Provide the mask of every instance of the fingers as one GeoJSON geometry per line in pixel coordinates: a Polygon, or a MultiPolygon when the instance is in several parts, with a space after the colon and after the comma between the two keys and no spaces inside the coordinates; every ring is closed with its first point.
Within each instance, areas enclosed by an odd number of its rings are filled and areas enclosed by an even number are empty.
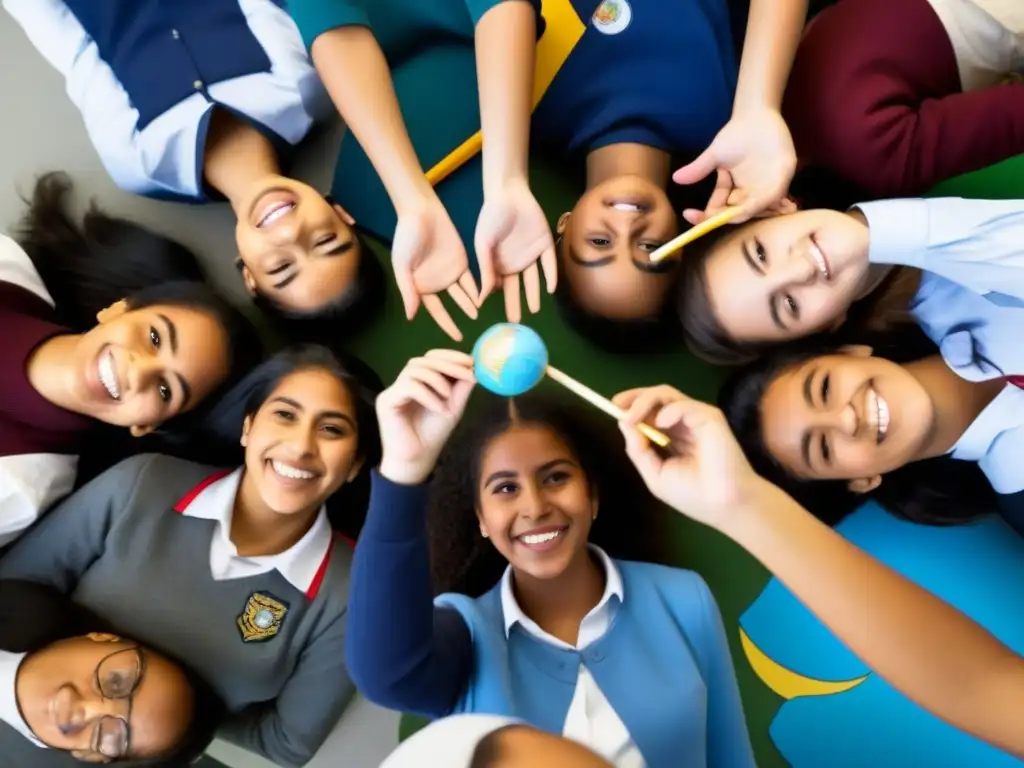
{"type": "Polygon", "coordinates": [[[460,411],[465,405],[475,382],[473,374],[471,356],[452,350],[432,350],[423,356],[409,360],[392,386],[381,397],[389,407],[393,408],[414,402],[431,411],[446,414],[460,411]]]}
{"type": "MultiPolygon", "coordinates": [[[[466,315],[472,319],[478,318],[478,308],[475,299],[475,284],[472,296],[465,288],[463,279],[461,277],[458,283],[451,285],[447,290],[449,295],[466,315]]],[[[470,274],[468,283],[472,284],[472,277],[470,274]]]]}
{"type": "Polygon", "coordinates": [[[411,272],[408,268],[394,264],[394,271],[396,284],[402,299],[404,311],[407,319],[411,321],[415,316],[420,304],[420,298],[414,283],[413,277],[411,272]]]}
{"type": "MultiPolygon", "coordinates": [[[[723,169],[717,169],[716,183],[706,207],[703,211],[696,209],[686,209],[682,212],[684,217],[690,224],[695,225],[716,214],[730,204],[734,204],[732,199],[739,190],[735,189],[734,180],[730,172],[723,169]]],[[[738,223],[738,219],[734,218],[732,223],[738,223]]]]}
{"type": "Polygon", "coordinates": [[[554,294],[557,288],[558,272],[557,255],[554,245],[544,251],[541,256],[540,261],[541,267],[544,274],[547,292],[550,294],[554,294]]]}
{"type": "Polygon", "coordinates": [[[707,177],[716,168],[717,164],[712,151],[710,147],[689,164],[678,169],[673,174],[673,180],[676,184],[683,185],[687,185],[696,183],[707,177]]]}
{"type": "Polygon", "coordinates": [[[521,309],[520,286],[519,278],[518,274],[512,274],[503,277],[502,282],[505,304],[506,316],[509,322],[516,323],[520,323],[522,314],[521,309]]]}
{"type": "Polygon", "coordinates": [[[656,414],[664,405],[687,397],[667,384],[643,389],[636,394],[626,412],[623,420],[628,424],[636,424],[648,420],[649,415],[656,414]]]}
{"type": "Polygon", "coordinates": [[[647,439],[634,425],[619,421],[619,428],[625,440],[625,452],[647,486],[651,487],[661,470],[665,460],[660,456],[647,439]]]}
{"type": "MultiPolygon", "coordinates": [[[[471,272],[468,268],[459,278],[457,283],[472,301],[476,307],[480,306],[483,300],[481,292],[479,291],[471,272]]],[[[471,317],[476,318],[477,314],[472,314],[471,317]]]]}
{"type": "Polygon", "coordinates": [[[480,288],[476,303],[479,308],[495,287],[496,278],[495,261],[495,256],[492,249],[486,246],[483,240],[478,237],[475,246],[480,276],[480,288]]]}
{"type": "Polygon", "coordinates": [[[462,337],[461,333],[448,313],[441,300],[437,295],[428,295],[422,297],[422,305],[438,325],[444,333],[456,341],[461,341],[462,337]]]}
{"type": "Polygon", "coordinates": [[[540,268],[536,262],[525,269],[522,275],[525,296],[530,313],[535,314],[540,311],[541,303],[540,268]]]}

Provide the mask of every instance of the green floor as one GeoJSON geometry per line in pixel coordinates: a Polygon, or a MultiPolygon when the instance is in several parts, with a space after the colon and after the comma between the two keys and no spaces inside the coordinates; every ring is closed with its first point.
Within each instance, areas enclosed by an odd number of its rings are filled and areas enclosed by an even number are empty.
{"type": "MultiPolygon", "coordinates": [[[[728,632],[758,763],[763,768],[787,765],[770,742],[767,728],[781,702],[752,672],[742,652],[738,634],[738,618],[769,580],[768,573],[743,551],[717,533],[674,514],[672,532],[677,565],[698,571],[708,582],[719,603],[728,632]]],[[[624,358],[603,353],[577,336],[561,322],[551,297],[546,297],[541,313],[524,320],[544,337],[553,364],[607,396],[637,385],[668,383],[697,398],[713,399],[723,373],[693,357],[682,348],[669,354],[624,358]]],[[[411,325],[405,321],[396,291],[391,290],[383,316],[375,326],[350,343],[350,348],[376,369],[386,383],[392,380],[408,358],[434,347],[454,346],[422,312],[411,325]]],[[[552,221],[574,201],[574,192],[552,174],[537,167],[533,179],[534,191],[552,221]]],[[[477,322],[453,313],[465,338],[460,347],[468,352],[477,336],[493,323],[505,321],[502,297],[494,295],[485,305],[477,322]]],[[[415,726],[407,722],[404,732],[415,726]]]]}

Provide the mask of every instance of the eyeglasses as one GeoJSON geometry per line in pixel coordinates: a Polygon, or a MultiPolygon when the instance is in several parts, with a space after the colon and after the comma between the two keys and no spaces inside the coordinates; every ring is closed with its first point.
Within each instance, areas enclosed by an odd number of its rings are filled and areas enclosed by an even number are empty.
{"type": "Polygon", "coordinates": [[[127,705],[125,717],[105,716],[94,727],[92,749],[104,757],[113,760],[122,759],[128,755],[130,744],[130,723],[133,697],[142,681],[145,670],[145,659],[138,646],[113,653],[102,659],[95,669],[95,687],[104,699],[126,701],[127,705]]]}

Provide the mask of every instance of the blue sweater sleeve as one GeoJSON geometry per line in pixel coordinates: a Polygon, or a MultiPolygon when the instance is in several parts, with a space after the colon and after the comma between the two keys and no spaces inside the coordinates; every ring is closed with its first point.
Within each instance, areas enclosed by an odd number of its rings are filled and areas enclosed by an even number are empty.
{"type": "Polygon", "coordinates": [[[426,522],[426,487],[395,485],[374,472],[368,514],[355,551],[351,580],[346,656],[348,669],[357,688],[370,700],[387,708],[434,717],[444,716],[453,708],[464,691],[472,671],[473,653],[470,631],[457,610],[434,607],[432,592],[426,522]]]}
{"type": "Polygon", "coordinates": [[[711,591],[702,578],[696,577],[695,582],[702,608],[702,618],[695,636],[698,654],[708,691],[708,731],[707,735],[708,755],[707,768],[756,768],[738,685],[726,634],[720,613],[711,591]]]}

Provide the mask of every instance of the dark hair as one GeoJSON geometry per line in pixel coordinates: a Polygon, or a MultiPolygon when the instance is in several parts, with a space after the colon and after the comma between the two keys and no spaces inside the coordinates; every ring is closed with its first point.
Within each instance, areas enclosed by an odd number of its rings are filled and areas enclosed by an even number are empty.
{"type": "MultiPolygon", "coordinates": [[[[277,353],[249,373],[218,402],[205,421],[198,429],[179,436],[175,453],[208,463],[224,466],[237,466],[244,463],[244,450],[239,443],[244,418],[257,412],[280,382],[292,374],[309,369],[324,369],[347,387],[353,399],[357,428],[359,432],[358,455],[364,462],[364,469],[374,466],[380,461],[381,445],[374,407],[376,396],[382,389],[379,377],[364,363],[354,356],[322,345],[302,345],[288,348],[277,353]]],[[[352,483],[347,483],[327,501],[328,515],[334,529],[353,539],[357,538],[365,517],[369,500],[369,472],[364,470],[352,483]]]]}
{"type": "MultiPolygon", "coordinates": [[[[617,354],[653,353],[669,349],[673,343],[679,341],[679,328],[670,301],[666,301],[661,310],[653,316],[627,319],[606,317],[588,310],[582,306],[564,274],[559,279],[555,293],[556,305],[560,315],[569,327],[604,351],[617,354]]],[[[570,247],[567,241],[559,236],[556,246],[560,255],[570,247]]]]}
{"type": "MultiPolygon", "coordinates": [[[[834,339],[816,336],[790,345],[737,371],[719,391],[719,404],[752,465],[757,472],[785,490],[826,523],[835,524],[868,498],[873,498],[897,516],[908,521],[933,525],[956,525],[996,510],[996,494],[976,463],[943,456],[910,463],[886,475],[883,483],[869,494],[856,494],[849,490],[845,480],[807,480],[795,477],[774,459],[764,441],[760,406],[766,389],[782,373],[813,358],[838,353],[839,346],[834,339]]],[[[875,356],[902,363],[922,358],[920,346],[884,346],[874,350],[875,356]]]]}
{"type": "MultiPolygon", "coordinates": [[[[280,306],[267,296],[257,293],[253,298],[254,305],[269,318],[274,327],[290,340],[311,343],[322,343],[337,337],[339,331],[350,335],[367,327],[377,316],[384,304],[387,282],[383,268],[378,257],[361,232],[353,228],[353,234],[359,261],[354,280],[345,290],[323,305],[313,310],[293,310],[280,306]]],[[[327,196],[327,201],[333,204],[333,200],[327,196]]],[[[239,269],[243,266],[239,260],[239,269]]]]}
{"type": "MultiPolygon", "coordinates": [[[[720,323],[711,305],[708,288],[706,262],[713,249],[723,238],[736,231],[736,227],[724,227],[700,238],[687,249],[680,278],[676,310],[687,346],[694,355],[708,362],[724,365],[738,365],[752,361],[778,346],[780,342],[738,340],[731,337],[720,323]]],[[[913,322],[910,305],[920,285],[920,271],[909,267],[895,267],[870,295],[851,304],[845,326],[857,332],[875,333],[888,331],[913,322]]]]}
{"type": "Polygon", "coordinates": [[[440,457],[429,491],[428,524],[434,585],[436,593],[455,592],[477,597],[496,584],[507,564],[489,542],[480,536],[476,513],[481,461],[488,444],[516,424],[544,425],[556,433],[579,460],[582,469],[600,501],[602,510],[593,525],[590,540],[617,558],[669,563],[660,530],[665,519],[625,456],[620,436],[612,421],[554,391],[534,391],[511,400],[479,391],[474,399],[472,412],[466,415],[440,457]]]}

